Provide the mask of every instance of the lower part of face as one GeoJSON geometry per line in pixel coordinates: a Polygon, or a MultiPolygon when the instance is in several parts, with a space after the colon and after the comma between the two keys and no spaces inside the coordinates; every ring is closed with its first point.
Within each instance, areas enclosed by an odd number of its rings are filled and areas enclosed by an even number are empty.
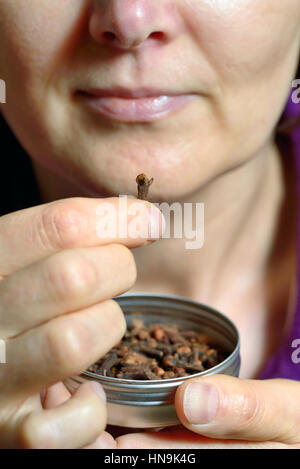
{"type": "Polygon", "coordinates": [[[6,81],[6,103],[1,105],[1,111],[29,155],[40,165],[74,183],[88,193],[135,193],[135,177],[142,172],[155,179],[151,194],[168,200],[187,196],[223,173],[248,162],[268,144],[284,106],[298,62],[300,46],[300,0],[162,0],[158,3],[151,0],[106,0],[102,1],[72,0],[0,0],[0,78],[6,81]],[[92,88],[111,90],[118,87],[131,90],[146,89],[162,90],[162,94],[193,95],[183,107],[153,120],[133,121],[112,118],[95,111],[82,92],[92,88]]]}

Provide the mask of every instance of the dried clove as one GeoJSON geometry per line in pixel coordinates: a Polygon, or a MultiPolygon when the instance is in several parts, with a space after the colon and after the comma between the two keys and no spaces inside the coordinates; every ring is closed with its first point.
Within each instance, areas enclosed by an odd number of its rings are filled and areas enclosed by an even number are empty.
{"type": "Polygon", "coordinates": [[[120,362],[120,359],[118,359],[118,355],[116,350],[113,350],[112,353],[107,354],[106,357],[98,371],[99,374],[106,376],[108,371],[110,371],[119,360],[120,362]]]}
{"type": "Polygon", "coordinates": [[[90,367],[89,371],[105,376],[114,377],[123,379],[144,380],[166,379],[186,376],[206,370],[216,365],[225,359],[228,355],[224,350],[213,344],[212,340],[205,334],[196,331],[182,330],[175,324],[160,324],[154,323],[147,326],[141,321],[137,319],[126,332],[121,342],[103,357],[90,367]]]}
{"type": "Polygon", "coordinates": [[[150,185],[152,184],[154,180],[153,178],[149,179],[147,177],[144,173],[140,174],[136,177],[137,188],[138,190],[138,194],[137,198],[143,200],[148,200],[148,194],[150,185]]]}

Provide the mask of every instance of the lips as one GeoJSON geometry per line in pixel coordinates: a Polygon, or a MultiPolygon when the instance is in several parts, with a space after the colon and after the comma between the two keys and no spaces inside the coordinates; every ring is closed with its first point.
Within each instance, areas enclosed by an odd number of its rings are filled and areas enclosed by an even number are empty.
{"type": "Polygon", "coordinates": [[[146,89],[132,90],[127,90],[122,88],[111,90],[102,90],[92,89],[78,93],[82,101],[92,110],[108,119],[121,122],[149,122],[158,120],[184,107],[195,98],[195,94],[177,94],[163,91],[146,89]]]}

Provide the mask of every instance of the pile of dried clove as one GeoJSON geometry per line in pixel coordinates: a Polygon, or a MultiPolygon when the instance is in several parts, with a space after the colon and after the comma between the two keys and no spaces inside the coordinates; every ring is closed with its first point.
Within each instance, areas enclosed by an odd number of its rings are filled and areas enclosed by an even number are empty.
{"type": "Polygon", "coordinates": [[[105,376],[125,379],[148,380],[167,379],[188,376],[209,369],[224,360],[229,355],[220,348],[211,344],[207,335],[192,330],[180,330],[178,325],[168,324],[151,324],[147,327],[141,320],[136,320],[128,330],[120,343],[87,370],[105,376]]]}

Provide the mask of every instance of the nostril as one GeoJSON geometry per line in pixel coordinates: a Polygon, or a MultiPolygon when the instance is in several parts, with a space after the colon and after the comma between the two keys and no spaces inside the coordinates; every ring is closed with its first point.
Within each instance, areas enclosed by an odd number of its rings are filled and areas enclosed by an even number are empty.
{"type": "Polygon", "coordinates": [[[156,31],[152,32],[149,36],[149,38],[158,39],[162,39],[164,35],[162,32],[158,31],[156,31]]]}
{"type": "Polygon", "coordinates": [[[103,33],[103,36],[105,39],[110,41],[115,39],[116,37],[116,35],[114,33],[107,31],[103,33]]]}
{"type": "MultiPolygon", "coordinates": [[[[116,34],[110,31],[104,31],[102,34],[103,39],[106,41],[111,43],[116,41],[118,38],[116,34]]],[[[160,40],[164,37],[164,33],[159,31],[155,31],[150,34],[149,33],[148,39],[160,40]]],[[[137,39],[131,41],[131,47],[135,47],[139,46],[142,41],[137,39]]],[[[121,42],[125,42],[125,40],[121,42]]],[[[122,41],[117,41],[120,42],[122,41]]]]}

